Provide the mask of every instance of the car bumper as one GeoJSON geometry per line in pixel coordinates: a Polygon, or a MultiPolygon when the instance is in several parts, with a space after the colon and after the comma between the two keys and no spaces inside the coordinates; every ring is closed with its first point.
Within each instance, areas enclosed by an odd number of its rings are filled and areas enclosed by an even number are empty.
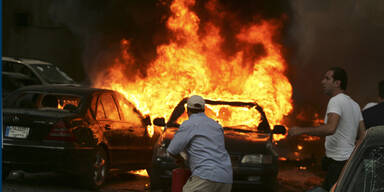
{"type": "MultiPolygon", "coordinates": [[[[269,164],[271,165],[265,165],[257,167],[255,166],[233,166],[233,183],[232,187],[235,189],[251,189],[257,187],[261,185],[269,185],[276,180],[278,170],[277,165],[269,164]]],[[[156,161],[153,166],[154,172],[157,175],[152,175],[153,177],[157,177],[158,181],[159,179],[163,185],[171,185],[172,175],[172,170],[177,167],[173,162],[156,161]]]]}
{"type": "Polygon", "coordinates": [[[73,173],[80,173],[87,170],[89,162],[91,162],[91,157],[93,157],[94,149],[92,148],[76,148],[72,146],[49,145],[40,143],[41,144],[13,143],[8,143],[4,140],[3,147],[3,168],[10,170],[23,170],[32,172],[55,171],[59,171],[73,173]]]}

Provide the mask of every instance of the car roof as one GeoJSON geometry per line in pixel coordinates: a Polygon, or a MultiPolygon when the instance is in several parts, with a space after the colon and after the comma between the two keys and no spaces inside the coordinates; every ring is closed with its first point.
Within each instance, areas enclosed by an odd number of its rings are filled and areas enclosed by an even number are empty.
{"type": "Polygon", "coordinates": [[[37,91],[41,92],[52,93],[79,94],[88,94],[94,92],[114,92],[114,91],[106,89],[95,88],[82,86],[77,84],[55,84],[51,85],[33,85],[20,88],[18,91],[37,91]]]}
{"type": "Polygon", "coordinates": [[[257,106],[259,105],[255,102],[251,102],[235,101],[229,101],[217,100],[205,99],[206,104],[215,105],[227,105],[241,107],[252,107],[257,106]]]}
{"type": "Polygon", "coordinates": [[[365,139],[365,143],[369,146],[380,145],[384,145],[384,126],[376,126],[368,129],[367,132],[365,139]]]}
{"type": "Polygon", "coordinates": [[[25,64],[31,65],[35,64],[52,65],[54,64],[48,62],[35,59],[22,58],[6,57],[2,57],[2,60],[5,61],[20,63],[25,64]]]}
{"type": "MultiPolygon", "coordinates": [[[[213,105],[227,105],[237,107],[255,107],[256,110],[263,116],[266,121],[268,121],[266,116],[264,112],[262,107],[255,102],[251,102],[233,101],[216,100],[208,99],[204,99],[206,103],[206,104],[213,105]]],[[[185,98],[181,100],[173,110],[173,111],[169,119],[168,118],[168,123],[173,122],[174,122],[181,116],[184,111],[184,104],[187,103],[188,97],[185,97],[185,98]]]]}

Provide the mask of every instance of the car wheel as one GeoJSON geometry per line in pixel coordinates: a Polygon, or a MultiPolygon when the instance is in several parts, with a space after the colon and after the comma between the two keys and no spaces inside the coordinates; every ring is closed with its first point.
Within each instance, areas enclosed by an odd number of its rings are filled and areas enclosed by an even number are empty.
{"type": "Polygon", "coordinates": [[[105,182],[108,172],[108,163],[109,163],[106,151],[102,148],[98,148],[92,160],[90,165],[89,170],[86,174],[86,187],[92,189],[97,189],[101,187],[105,182]]]}

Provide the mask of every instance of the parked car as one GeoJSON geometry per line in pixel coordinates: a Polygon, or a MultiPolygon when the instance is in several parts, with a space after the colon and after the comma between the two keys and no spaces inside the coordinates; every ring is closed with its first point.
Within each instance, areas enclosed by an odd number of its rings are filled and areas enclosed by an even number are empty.
{"type": "Polygon", "coordinates": [[[123,96],[117,92],[105,89],[89,88],[65,85],[39,85],[20,88],[9,95],[5,100],[3,111],[3,177],[7,176],[11,170],[23,170],[29,172],[56,171],[69,173],[79,177],[84,185],[90,188],[98,188],[104,183],[109,170],[120,170],[145,169],[150,167],[153,151],[153,146],[160,135],[162,131],[155,126],[155,130],[151,129],[151,122],[149,116],[144,116],[123,96]]]}
{"type": "Polygon", "coordinates": [[[384,191],[384,126],[377,126],[377,127],[368,128],[366,136],[361,144],[357,146],[344,168],[336,184],[331,190],[333,192],[373,192],[384,191]]]}
{"type": "Polygon", "coordinates": [[[2,57],[2,66],[3,84],[3,88],[4,96],[20,87],[28,85],[34,85],[41,84],[45,85],[50,84],[75,84],[76,82],[66,74],[58,67],[51,63],[39,60],[32,59],[18,58],[6,57],[2,57]]]}
{"type": "Polygon", "coordinates": [[[35,84],[33,81],[33,79],[25,75],[20,73],[6,72],[2,72],[2,86],[3,98],[7,96],[8,94],[17,89],[22,87],[35,84]]]}
{"type": "MultiPolygon", "coordinates": [[[[261,106],[256,103],[236,102],[205,100],[206,102],[206,114],[219,122],[225,121],[216,117],[211,117],[212,113],[207,110],[214,106],[220,106],[224,107],[223,113],[229,113],[229,109],[248,110],[254,110],[257,115],[249,117],[251,119],[258,118],[260,123],[255,127],[246,124],[229,126],[224,124],[223,126],[225,137],[226,148],[230,155],[233,168],[233,189],[256,189],[263,185],[266,190],[274,190],[276,186],[276,182],[278,170],[278,155],[272,140],[272,134],[285,134],[286,130],[284,126],[278,125],[271,131],[267,118],[261,106]]],[[[164,126],[165,130],[155,146],[152,169],[150,174],[151,186],[152,189],[158,189],[169,190],[171,184],[172,170],[177,167],[175,162],[166,151],[171,140],[182,122],[187,119],[187,115],[185,109],[187,98],[185,98],[176,106],[169,119],[166,124],[164,118],[156,118],[153,123],[158,126],[164,126]]]]}

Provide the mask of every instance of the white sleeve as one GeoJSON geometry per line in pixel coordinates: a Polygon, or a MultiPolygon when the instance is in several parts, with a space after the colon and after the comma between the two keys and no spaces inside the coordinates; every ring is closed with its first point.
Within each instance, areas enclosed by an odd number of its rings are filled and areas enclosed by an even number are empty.
{"type": "Polygon", "coordinates": [[[363,121],[364,120],[362,114],[361,110],[360,112],[359,110],[359,121],[363,121]]]}
{"type": "Polygon", "coordinates": [[[331,98],[328,104],[327,109],[326,115],[328,115],[330,113],[335,113],[339,115],[340,116],[342,116],[342,110],[341,103],[338,99],[338,97],[334,97],[332,98],[331,98]]]}

